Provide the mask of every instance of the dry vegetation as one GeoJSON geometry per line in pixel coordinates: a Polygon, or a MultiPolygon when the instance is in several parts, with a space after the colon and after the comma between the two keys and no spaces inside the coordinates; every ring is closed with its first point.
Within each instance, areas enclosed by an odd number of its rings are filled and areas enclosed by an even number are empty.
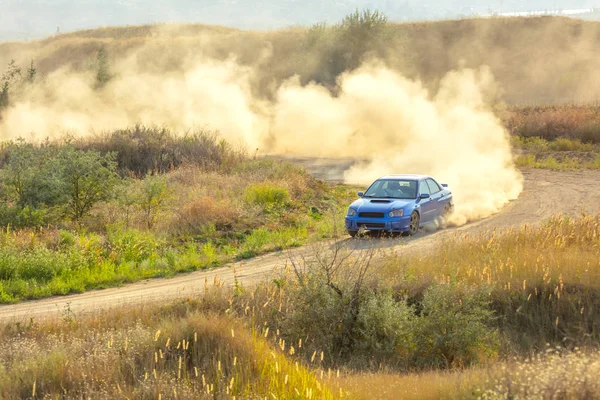
{"type": "Polygon", "coordinates": [[[191,49],[200,49],[206,56],[223,59],[233,55],[244,65],[270,65],[258,70],[255,90],[264,90],[297,73],[303,82],[314,81],[333,84],[338,74],[353,66],[365,53],[376,55],[392,67],[411,77],[421,77],[428,86],[434,87],[447,72],[461,66],[478,68],[488,64],[502,89],[503,97],[509,104],[585,103],[596,100],[599,86],[597,60],[588,56],[597,53],[600,23],[560,17],[524,18],[472,19],[419,23],[389,24],[391,28],[371,37],[356,30],[356,47],[344,46],[344,38],[339,38],[334,31],[320,24],[310,28],[295,28],[264,32],[249,32],[226,28],[200,25],[156,25],[133,27],[111,27],[60,35],[45,40],[26,43],[0,43],[0,65],[7,65],[12,58],[25,68],[33,58],[40,74],[45,75],[67,64],[81,71],[90,68],[99,48],[104,47],[111,61],[116,60],[156,39],[157,33],[169,40],[161,44],[170,56],[167,62],[141,56],[140,61],[149,71],[183,67],[179,61],[185,59],[191,49]],[[264,55],[270,55],[272,61],[264,64],[264,55]],[[548,68],[548,60],[552,60],[552,68],[548,68]],[[343,55],[347,62],[336,58],[343,55]]]}
{"type": "Polygon", "coordinates": [[[334,222],[343,212],[354,190],[344,185],[330,185],[316,180],[301,169],[286,162],[253,159],[219,139],[218,135],[202,132],[174,137],[165,129],[138,128],[67,142],[46,142],[36,145],[22,141],[6,143],[2,151],[3,167],[0,171],[0,226],[0,302],[13,302],[113,286],[146,278],[171,276],[177,273],[215,267],[237,259],[251,258],[262,253],[280,250],[331,237],[334,233],[334,222]]]}
{"type": "MultiPolygon", "coordinates": [[[[315,259],[294,260],[286,274],[255,288],[213,289],[204,297],[161,308],[121,311],[80,319],[67,308],[60,322],[5,326],[0,338],[0,398],[234,398],[337,398],[340,383],[360,398],[389,398],[402,393],[408,398],[556,398],[597,398],[598,347],[600,316],[600,218],[588,216],[575,220],[559,216],[538,226],[527,226],[470,237],[455,236],[427,254],[391,255],[374,264],[370,252],[355,254],[339,248],[331,256],[316,248],[315,259]],[[337,369],[356,374],[336,381],[337,369]]],[[[1,155],[0,301],[9,302],[68,293],[209,267],[334,236],[335,219],[352,195],[347,187],[325,185],[290,164],[256,159],[207,131],[174,134],[166,129],[138,127],[63,142],[5,143],[1,155]],[[81,214],[71,212],[73,202],[48,189],[64,183],[65,158],[54,158],[66,148],[70,155],[89,156],[110,172],[111,192],[81,214]],[[23,190],[21,176],[31,185],[23,190]],[[46,175],[30,166],[53,172],[46,175]]],[[[303,83],[313,80],[331,88],[341,72],[357,67],[365,57],[374,56],[410,77],[420,76],[428,87],[435,88],[444,74],[460,66],[489,65],[504,91],[502,99],[510,103],[584,101],[598,89],[596,55],[600,24],[546,17],[529,19],[470,20],[396,25],[378,24],[375,34],[322,25],[271,32],[247,32],[198,25],[109,28],[63,35],[36,42],[0,44],[0,63],[35,61],[36,73],[43,77],[63,67],[96,73],[97,85],[110,78],[106,66],[138,49],[138,62],[146,72],[177,71],[191,52],[201,48],[210,57],[221,59],[234,55],[242,65],[255,67],[251,90],[264,99],[284,80],[297,73],[303,83]],[[154,60],[155,51],[169,52],[169,58],[154,60]],[[163,40],[152,42],[157,31],[163,40]]],[[[598,106],[496,106],[495,112],[512,136],[518,165],[553,169],[600,168],[600,124],[598,106]]]]}
{"type": "Polygon", "coordinates": [[[595,378],[598,363],[597,347],[600,255],[600,217],[586,217],[574,220],[557,217],[539,226],[454,238],[425,256],[388,257],[373,265],[372,253],[349,253],[342,248],[333,255],[316,246],[316,259],[294,260],[286,274],[255,288],[233,288],[207,287],[205,296],[160,308],[129,309],[80,318],[66,308],[60,321],[5,326],[2,333],[0,394],[5,398],[52,396],[109,398],[118,394],[140,398],[190,398],[216,391],[224,398],[264,398],[272,393],[279,398],[311,398],[338,398],[340,385],[352,398],[392,399],[400,393],[407,398],[556,398],[596,398],[600,389],[595,378]]]}

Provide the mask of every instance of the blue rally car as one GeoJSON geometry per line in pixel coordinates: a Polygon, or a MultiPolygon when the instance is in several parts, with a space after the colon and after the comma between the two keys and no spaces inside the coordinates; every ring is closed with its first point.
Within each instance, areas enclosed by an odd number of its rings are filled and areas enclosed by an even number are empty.
{"type": "Polygon", "coordinates": [[[454,206],[451,192],[445,184],[439,184],[434,178],[424,175],[389,175],[376,180],[365,193],[358,192],[360,198],[350,205],[345,220],[346,229],[351,236],[355,236],[360,230],[389,232],[394,233],[406,232],[411,235],[415,235],[422,226],[433,223],[441,217],[446,216],[452,212],[454,206]]]}

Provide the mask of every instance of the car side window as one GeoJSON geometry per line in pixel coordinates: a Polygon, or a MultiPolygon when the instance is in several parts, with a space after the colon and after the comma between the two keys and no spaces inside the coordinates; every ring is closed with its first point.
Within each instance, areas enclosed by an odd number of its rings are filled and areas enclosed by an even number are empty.
{"type": "Polygon", "coordinates": [[[419,196],[423,194],[431,194],[431,192],[427,183],[425,180],[424,180],[419,183],[419,196]]]}
{"type": "Polygon", "coordinates": [[[427,182],[429,186],[431,195],[432,194],[435,194],[443,190],[442,189],[433,179],[427,179],[427,182]]]}

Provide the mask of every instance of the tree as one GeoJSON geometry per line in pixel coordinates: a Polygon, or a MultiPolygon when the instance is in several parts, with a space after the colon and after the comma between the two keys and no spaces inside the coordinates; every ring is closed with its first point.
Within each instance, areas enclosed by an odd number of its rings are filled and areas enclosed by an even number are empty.
{"type": "Polygon", "coordinates": [[[153,227],[158,213],[163,209],[168,196],[168,188],[166,178],[156,176],[146,177],[144,189],[140,201],[139,206],[143,212],[147,227],[149,230],[153,227]]]}
{"type": "Polygon", "coordinates": [[[7,71],[3,74],[1,82],[2,82],[0,90],[0,109],[7,107],[9,103],[9,92],[12,85],[20,80],[21,76],[21,68],[17,66],[15,60],[11,60],[8,65],[7,71]]]}
{"type": "Polygon", "coordinates": [[[27,82],[32,83],[35,81],[37,75],[37,71],[34,65],[34,63],[32,59],[31,62],[30,66],[27,71],[27,77],[26,75],[27,82]]]}
{"type": "Polygon", "coordinates": [[[65,192],[68,197],[68,207],[69,213],[74,221],[78,221],[89,212],[96,203],[106,200],[111,197],[113,189],[118,181],[118,176],[116,170],[117,166],[114,153],[109,153],[104,156],[95,151],[81,151],[76,149],[68,143],[61,151],[55,161],[65,192]]]}
{"type": "Polygon", "coordinates": [[[6,148],[8,155],[7,163],[0,172],[0,180],[6,191],[9,200],[21,208],[29,206],[36,208],[43,206],[52,206],[60,204],[64,201],[64,194],[61,189],[61,185],[55,171],[48,164],[55,147],[49,145],[37,147],[21,138],[10,144],[6,148]]]}
{"type": "Polygon", "coordinates": [[[104,87],[112,77],[110,71],[108,57],[105,49],[102,47],[97,51],[96,66],[96,78],[95,87],[100,88],[104,87]]]}

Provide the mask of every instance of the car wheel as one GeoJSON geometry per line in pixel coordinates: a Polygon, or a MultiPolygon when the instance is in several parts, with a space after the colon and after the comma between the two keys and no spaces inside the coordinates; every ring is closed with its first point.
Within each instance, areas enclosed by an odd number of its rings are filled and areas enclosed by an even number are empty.
{"type": "Polygon", "coordinates": [[[442,216],[445,219],[447,219],[450,215],[452,212],[452,207],[450,204],[446,204],[443,211],[442,216]]]}
{"type": "Polygon", "coordinates": [[[353,239],[357,234],[359,232],[355,231],[348,231],[348,233],[353,239]]]}
{"type": "Polygon", "coordinates": [[[412,212],[410,221],[409,230],[409,235],[414,235],[418,232],[420,224],[420,218],[419,214],[415,211],[412,212]]]}

